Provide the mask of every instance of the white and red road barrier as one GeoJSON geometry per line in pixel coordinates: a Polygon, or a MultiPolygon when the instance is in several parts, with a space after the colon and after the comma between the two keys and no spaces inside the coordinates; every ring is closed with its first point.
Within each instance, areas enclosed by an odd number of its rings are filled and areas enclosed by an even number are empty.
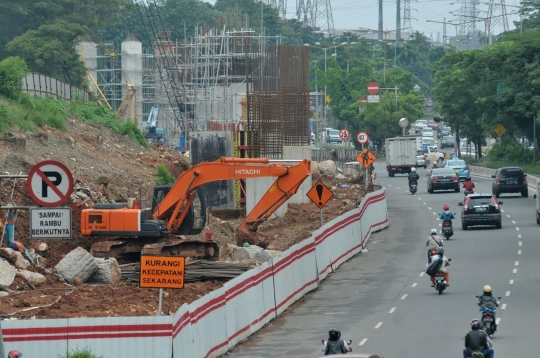
{"type": "Polygon", "coordinates": [[[363,249],[373,232],[386,228],[388,223],[385,189],[382,188],[363,197],[360,206],[329,222],[313,233],[313,236],[295,245],[273,260],[243,274],[228,282],[222,287],[189,304],[185,304],[178,309],[174,316],[148,317],[114,317],[92,318],[0,321],[5,351],[17,349],[32,357],[53,357],[65,355],[74,349],[88,348],[95,354],[110,358],[127,358],[147,356],[205,358],[218,357],[261,328],[307,293],[317,288],[320,282],[331,272],[363,249]]]}

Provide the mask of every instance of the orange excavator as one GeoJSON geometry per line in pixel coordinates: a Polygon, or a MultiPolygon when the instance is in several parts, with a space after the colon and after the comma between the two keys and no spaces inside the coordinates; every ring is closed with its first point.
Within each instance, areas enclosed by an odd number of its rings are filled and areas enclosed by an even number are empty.
{"type": "Polygon", "coordinates": [[[204,196],[198,189],[203,185],[215,181],[250,178],[278,177],[236,230],[237,245],[241,245],[247,241],[251,244],[266,246],[267,242],[261,239],[257,233],[258,226],[267,219],[285,202],[296,193],[301,184],[311,173],[311,161],[306,159],[298,161],[280,160],[275,161],[264,158],[237,158],[223,157],[215,161],[200,163],[182,173],[174,184],[155,186],[153,194],[152,207],[147,209],[129,208],[127,203],[94,204],[91,209],[84,209],[81,214],[81,234],[88,236],[116,236],[115,240],[97,242],[92,246],[91,253],[97,257],[136,258],[142,253],[149,255],[168,255],[219,260],[219,246],[213,241],[190,240],[179,235],[198,235],[206,225],[206,208],[204,196]],[[275,162],[297,162],[294,166],[275,162]]]}

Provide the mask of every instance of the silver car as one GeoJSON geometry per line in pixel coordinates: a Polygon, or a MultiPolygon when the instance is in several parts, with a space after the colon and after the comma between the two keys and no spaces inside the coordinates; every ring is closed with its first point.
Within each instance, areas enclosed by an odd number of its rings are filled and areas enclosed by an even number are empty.
{"type": "Polygon", "coordinates": [[[416,166],[418,167],[422,167],[425,169],[429,163],[429,160],[428,160],[426,155],[424,154],[422,150],[417,150],[417,162],[416,166]]]}

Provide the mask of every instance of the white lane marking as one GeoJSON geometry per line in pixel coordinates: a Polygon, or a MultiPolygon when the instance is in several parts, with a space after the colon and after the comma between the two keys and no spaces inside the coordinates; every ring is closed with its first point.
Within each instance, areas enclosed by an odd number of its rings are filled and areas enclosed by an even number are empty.
{"type": "Polygon", "coordinates": [[[396,307],[393,307],[389,312],[390,314],[394,312],[396,309],[396,307]]]}
{"type": "MultiPolygon", "coordinates": [[[[517,244],[520,246],[522,246],[522,242],[521,241],[517,244]]],[[[520,236],[522,235],[518,235],[519,238],[522,238],[520,236]]]]}
{"type": "Polygon", "coordinates": [[[361,346],[363,346],[366,342],[366,341],[369,339],[366,338],[362,339],[358,345],[361,346]]]}
{"type": "Polygon", "coordinates": [[[425,202],[423,202],[423,205],[427,205],[427,203],[425,202]]]}
{"type": "Polygon", "coordinates": [[[496,324],[499,325],[501,320],[501,318],[497,318],[496,320],[496,324]]]}
{"type": "Polygon", "coordinates": [[[435,212],[432,213],[435,215],[437,215],[437,213],[435,212]]]}
{"type": "Polygon", "coordinates": [[[519,265],[519,261],[516,261],[515,264],[515,266],[518,266],[519,265]]]}
{"type": "Polygon", "coordinates": [[[516,274],[517,273],[517,269],[513,269],[513,273],[516,274]]]}
{"type": "Polygon", "coordinates": [[[520,250],[518,250],[518,255],[521,255],[522,251],[520,250]]]}
{"type": "Polygon", "coordinates": [[[501,310],[502,308],[502,310],[506,309],[507,305],[506,303],[502,304],[501,310]]]}
{"type": "Polygon", "coordinates": [[[510,218],[510,215],[505,215],[509,218],[510,218]]]}
{"type": "Polygon", "coordinates": [[[417,283],[413,283],[412,286],[412,287],[416,287],[417,285],[417,283]]]}
{"type": "Polygon", "coordinates": [[[392,184],[387,184],[390,186],[392,186],[392,184]]]}
{"type": "Polygon", "coordinates": [[[404,294],[401,298],[401,300],[404,300],[408,295],[409,294],[404,294]]]}
{"type": "Polygon", "coordinates": [[[512,222],[513,224],[517,224],[516,223],[513,219],[512,222]]]}
{"type": "Polygon", "coordinates": [[[421,278],[424,274],[424,272],[421,272],[419,275],[421,278]]]}
{"type": "Polygon", "coordinates": [[[442,227],[442,224],[441,223],[437,224],[442,227]]]}
{"type": "Polygon", "coordinates": [[[375,327],[375,329],[378,329],[382,326],[383,322],[379,322],[375,327]]]}
{"type": "Polygon", "coordinates": [[[510,296],[511,291],[506,291],[505,297],[506,295],[506,297],[510,296]]]}
{"type": "Polygon", "coordinates": [[[516,227],[516,231],[519,231],[521,229],[518,227],[516,227]]]}
{"type": "Polygon", "coordinates": [[[509,282],[510,285],[513,285],[514,284],[514,280],[512,278],[509,282]]]}
{"type": "Polygon", "coordinates": [[[501,211],[502,212],[504,213],[505,212],[502,208],[501,211]]]}
{"type": "Polygon", "coordinates": [[[432,210],[432,208],[430,207],[427,208],[430,210],[432,210]]]}
{"type": "Polygon", "coordinates": [[[398,189],[402,189],[400,187],[396,187],[398,189]]]}
{"type": "Polygon", "coordinates": [[[418,197],[418,200],[422,201],[422,199],[418,197]]]}

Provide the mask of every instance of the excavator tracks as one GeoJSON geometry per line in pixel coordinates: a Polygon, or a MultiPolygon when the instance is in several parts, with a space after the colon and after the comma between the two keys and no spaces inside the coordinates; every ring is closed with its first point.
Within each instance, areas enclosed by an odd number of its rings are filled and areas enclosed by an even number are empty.
{"type": "Polygon", "coordinates": [[[96,242],[91,249],[91,254],[95,257],[103,258],[106,257],[113,257],[119,259],[134,260],[138,260],[141,255],[155,255],[170,256],[189,257],[195,259],[202,259],[214,261],[219,261],[219,248],[218,244],[212,241],[206,241],[190,240],[179,237],[169,237],[158,239],[157,243],[155,238],[121,239],[110,241],[96,242]]]}

